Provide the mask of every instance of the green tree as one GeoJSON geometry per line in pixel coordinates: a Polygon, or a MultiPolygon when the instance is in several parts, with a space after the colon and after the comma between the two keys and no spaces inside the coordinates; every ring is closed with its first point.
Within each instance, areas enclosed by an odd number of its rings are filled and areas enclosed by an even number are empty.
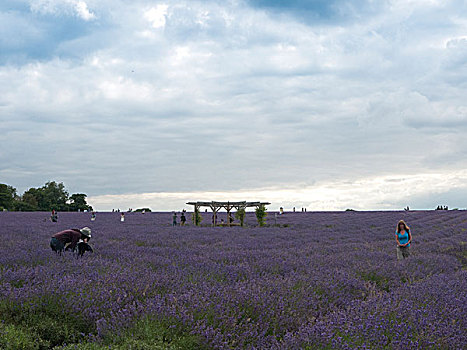
{"type": "Polygon", "coordinates": [[[47,211],[54,209],[56,210],[65,211],[69,208],[67,204],[69,194],[65,189],[64,183],[56,183],[55,181],[51,181],[46,183],[40,190],[42,193],[42,197],[40,202],[39,200],[39,209],[47,211]]]}
{"type": "Polygon", "coordinates": [[[42,196],[40,189],[35,188],[31,188],[24,192],[24,193],[21,197],[16,206],[16,210],[23,211],[32,211],[39,210],[39,201],[41,200],[42,196]]]}
{"type": "Polygon", "coordinates": [[[88,205],[86,199],[87,195],[82,193],[75,193],[70,196],[69,200],[69,204],[68,206],[70,211],[76,211],[80,210],[81,211],[88,210],[92,210],[92,207],[88,205]]]}
{"type": "Polygon", "coordinates": [[[265,224],[265,219],[267,215],[266,208],[264,204],[262,204],[256,208],[255,211],[256,216],[258,223],[260,226],[264,226],[265,224]]]}
{"type": "Polygon", "coordinates": [[[0,184],[0,207],[5,209],[12,210],[14,209],[14,202],[17,196],[16,192],[16,188],[13,187],[9,185],[4,184],[0,184]]]}
{"type": "Polygon", "coordinates": [[[22,204],[18,205],[23,210],[34,210],[49,211],[53,209],[61,211],[65,211],[69,210],[69,206],[67,204],[68,198],[68,194],[63,183],[59,183],[52,181],[45,184],[45,185],[39,188],[30,188],[24,193],[21,199],[22,204]]]}
{"type": "Polygon", "coordinates": [[[245,209],[243,207],[235,212],[235,218],[239,220],[241,226],[244,226],[245,213],[245,209]]]}

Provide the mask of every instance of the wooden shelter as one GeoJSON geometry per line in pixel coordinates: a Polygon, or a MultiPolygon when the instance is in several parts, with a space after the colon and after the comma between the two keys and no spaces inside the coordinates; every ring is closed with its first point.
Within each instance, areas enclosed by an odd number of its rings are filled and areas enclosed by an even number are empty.
{"type": "Polygon", "coordinates": [[[257,208],[263,205],[269,205],[272,203],[264,202],[246,202],[248,201],[232,202],[229,201],[225,202],[220,202],[216,201],[206,202],[199,201],[197,202],[189,202],[185,204],[194,205],[194,212],[198,213],[201,207],[207,207],[211,209],[213,213],[213,226],[216,226],[217,222],[217,214],[221,209],[225,209],[227,212],[227,223],[226,221],[227,226],[230,226],[230,213],[232,209],[240,210],[245,209],[249,207],[253,207],[257,208]]]}

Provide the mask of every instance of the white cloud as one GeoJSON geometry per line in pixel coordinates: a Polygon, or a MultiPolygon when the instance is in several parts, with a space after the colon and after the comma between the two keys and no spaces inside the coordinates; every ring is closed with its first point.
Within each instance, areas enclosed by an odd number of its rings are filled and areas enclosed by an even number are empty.
{"type": "Polygon", "coordinates": [[[89,11],[87,4],[83,1],[82,0],[75,2],[75,9],[78,15],[78,16],[87,21],[91,20],[96,18],[95,14],[89,11]]]}
{"type": "Polygon", "coordinates": [[[159,4],[155,7],[152,7],[148,10],[144,12],[144,17],[147,21],[151,22],[152,27],[157,29],[158,28],[162,28],[165,26],[166,22],[166,18],[168,10],[168,5],[164,4],[159,4]]]}
{"type": "Polygon", "coordinates": [[[421,207],[413,202],[415,198],[429,194],[435,196],[450,190],[467,190],[467,171],[458,171],[458,172],[422,174],[413,175],[385,176],[370,178],[363,178],[353,182],[324,182],[309,186],[278,188],[263,188],[222,192],[176,192],[144,193],[125,195],[114,195],[92,196],[87,199],[89,203],[99,210],[124,209],[128,208],[149,207],[156,211],[190,209],[185,203],[191,201],[263,201],[271,203],[270,210],[277,211],[281,206],[289,210],[295,207],[299,210],[302,206],[315,211],[325,210],[344,210],[348,208],[359,210],[374,210],[401,209],[409,204],[415,209],[432,209],[438,204],[435,199],[430,207],[421,207]]]}
{"type": "Polygon", "coordinates": [[[94,13],[90,11],[86,2],[82,0],[30,0],[30,7],[33,12],[37,12],[42,14],[65,15],[74,15],[86,21],[94,20],[96,17],[94,13]]]}

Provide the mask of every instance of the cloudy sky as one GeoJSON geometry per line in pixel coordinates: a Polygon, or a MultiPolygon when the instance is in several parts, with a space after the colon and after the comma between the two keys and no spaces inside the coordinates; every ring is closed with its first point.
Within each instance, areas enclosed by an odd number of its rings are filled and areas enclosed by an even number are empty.
{"type": "Polygon", "coordinates": [[[0,5],[0,183],[12,184],[21,193],[29,187],[40,187],[48,180],[62,181],[70,192],[84,192],[97,210],[146,206],[159,210],[180,209],[187,200],[271,200],[271,209],[307,206],[309,210],[375,209],[432,208],[439,204],[467,208],[467,0],[216,0],[194,1],[104,0],[1,0],[0,5]]]}

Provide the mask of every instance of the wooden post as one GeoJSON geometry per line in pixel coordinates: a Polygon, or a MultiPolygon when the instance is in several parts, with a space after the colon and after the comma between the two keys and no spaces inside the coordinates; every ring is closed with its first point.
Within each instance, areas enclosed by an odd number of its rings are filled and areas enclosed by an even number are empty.
{"type": "Polygon", "coordinates": [[[217,224],[217,212],[219,209],[218,207],[213,204],[210,205],[210,206],[213,212],[212,225],[214,228],[217,224]]]}
{"type": "Polygon", "coordinates": [[[226,211],[227,209],[227,224],[229,228],[231,226],[230,221],[230,213],[231,207],[229,202],[227,202],[226,211]]]}
{"type": "Polygon", "coordinates": [[[197,204],[194,204],[194,222],[195,226],[198,226],[199,225],[198,220],[198,214],[199,208],[197,204]]]}

